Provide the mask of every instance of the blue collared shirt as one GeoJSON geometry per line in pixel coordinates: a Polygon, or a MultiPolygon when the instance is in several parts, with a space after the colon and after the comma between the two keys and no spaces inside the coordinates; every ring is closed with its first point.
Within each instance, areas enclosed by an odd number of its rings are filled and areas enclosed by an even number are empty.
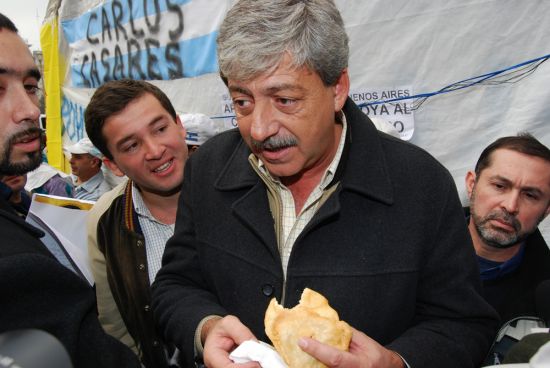
{"type": "Polygon", "coordinates": [[[73,193],[74,198],[79,199],[92,201],[96,201],[102,194],[110,190],[110,188],[104,179],[102,171],[99,171],[98,173],[88,180],[80,185],[76,186],[76,177],[73,175],[71,175],[75,184],[75,187],[73,193]]]}

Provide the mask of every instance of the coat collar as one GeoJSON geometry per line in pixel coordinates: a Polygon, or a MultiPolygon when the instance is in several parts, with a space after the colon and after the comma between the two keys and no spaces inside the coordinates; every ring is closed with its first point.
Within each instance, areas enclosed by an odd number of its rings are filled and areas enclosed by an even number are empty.
{"type": "Polygon", "coordinates": [[[217,179],[214,185],[216,189],[223,191],[229,191],[242,189],[250,187],[257,183],[260,179],[249,164],[248,157],[251,152],[244,141],[240,138],[237,145],[217,179]]]}
{"type": "MultiPolygon", "coordinates": [[[[345,150],[340,162],[337,175],[340,179],[343,190],[349,190],[389,205],[393,203],[393,191],[382,143],[383,139],[391,139],[378,132],[368,117],[348,98],[343,109],[348,125],[345,150]]],[[[261,181],[250,165],[247,159],[251,151],[241,138],[235,149],[215,182],[215,188],[222,191],[232,191],[251,187],[261,181]]]]}

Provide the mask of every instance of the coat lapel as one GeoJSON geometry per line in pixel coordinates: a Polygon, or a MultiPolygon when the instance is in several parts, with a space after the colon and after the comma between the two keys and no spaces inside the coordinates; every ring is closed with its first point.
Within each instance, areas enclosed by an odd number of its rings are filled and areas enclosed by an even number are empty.
{"type": "Polygon", "coordinates": [[[274,222],[270,210],[265,186],[249,164],[248,157],[251,152],[244,142],[241,140],[222,171],[215,184],[216,189],[222,191],[241,191],[245,193],[232,203],[232,210],[235,215],[268,249],[274,259],[279,260],[280,258],[278,251],[274,227],[274,222]]]}
{"type": "Polygon", "coordinates": [[[233,211],[236,217],[240,219],[246,227],[250,229],[261,241],[268,249],[274,259],[279,260],[280,258],[277,245],[274,226],[274,221],[270,212],[269,205],[265,188],[262,182],[258,182],[254,187],[243,196],[233,203],[233,211]]]}
{"type": "Polygon", "coordinates": [[[366,197],[388,205],[393,205],[393,189],[386,165],[386,161],[379,133],[368,117],[348,98],[343,110],[347,120],[348,127],[346,137],[346,143],[333,183],[337,183],[338,187],[321,207],[305,228],[297,240],[297,244],[300,239],[321,223],[325,223],[339,214],[341,209],[340,194],[344,191],[352,191],[366,197]]]}
{"type": "MultiPolygon", "coordinates": [[[[393,205],[393,187],[388,171],[380,134],[367,116],[348,98],[343,110],[348,123],[348,132],[346,138],[346,148],[340,162],[336,180],[340,182],[339,187],[323,205],[301,234],[300,238],[314,227],[336,215],[340,212],[339,194],[343,191],[349,190],[388,205],[393,205]]],[[[276,260],[280,258],[275,237],[274,222],[270,212],[265,186],[249,164],[248,157],[251,152],[241,139],[215,184],[216,189],[223,191],[232,191],[250,188],[246,193],[233,203],[234,214],[264,243],[276,260]]]]}
{"type": "Polygon", "coordinates": [[[381,140],[386,138],[382,138],[382,133],[378,132],[374,125],[366,115],[348,98],[344,107],[344,111],[348,124],[349,131],[347,139],[349,146],[348,157],[343,161],[346,166],[341,180],[343,186],[343,190],[351,190],[370,198],[389,205],[393,204],[393,185],[389,176],[385,155],[381,140]]]}

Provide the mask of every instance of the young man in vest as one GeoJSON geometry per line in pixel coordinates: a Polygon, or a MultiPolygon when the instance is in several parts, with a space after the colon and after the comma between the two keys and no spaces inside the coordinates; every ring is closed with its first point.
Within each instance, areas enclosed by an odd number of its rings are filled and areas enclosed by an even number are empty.
{"type": "Polygon", "coordinates": [[[104,155],[104,162],[115,174],[126,175],[128,179],[100,198],[91,211],[88,224],[88,242],[91,266],[95,279],[99,318],[105,330],[131,347],[139,356],[143,364],[148,368],[168,367],[168,352],[155,330],[151,308],[150,285],[154,280],[160,266],[166,240],[173,234],[178,199],[183,177],[183,169],[188,153],[185,141],[185,131],[169,99],[159,88],[147,82],[130,80],[108,82],[96,90],[86,110],[85,121],[88,136],[93,143],[104,155]]]}

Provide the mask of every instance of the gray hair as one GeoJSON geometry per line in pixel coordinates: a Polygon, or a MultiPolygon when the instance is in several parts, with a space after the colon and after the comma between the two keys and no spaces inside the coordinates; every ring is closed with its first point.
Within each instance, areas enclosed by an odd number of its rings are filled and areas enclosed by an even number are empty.
{"type": "Polygon", "coordinates": [[[328,86],[336,83],[342,72],[348,65],[349,50],[348,39],[340,13],[332,0],[239,0],[228,12],[220,28],[218,39],[218,59],[222,80],[232,79],[247,81],[276,68],[286,53],[292,57],[292,66],[298,68],[305,66],[311,70],[317,72],[324,84],[328,86]]]}

